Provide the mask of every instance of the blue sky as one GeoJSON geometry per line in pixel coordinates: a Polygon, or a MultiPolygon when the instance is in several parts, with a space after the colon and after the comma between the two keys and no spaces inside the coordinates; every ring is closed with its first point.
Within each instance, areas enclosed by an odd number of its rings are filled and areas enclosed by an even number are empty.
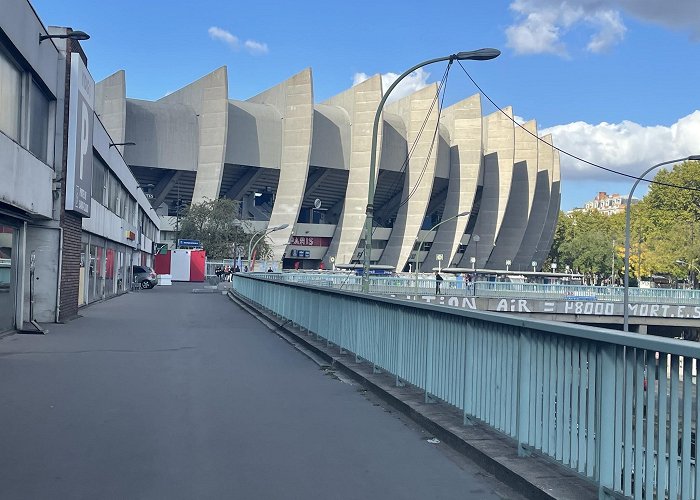
{"type": "MultiPolygon", "coordinates": [[[[275,85],[307,67],[312,67],[316,103],[341,92],[368,75],[383,73],[386,82],[421,61],[483,46],[499,48],[503,54],[493,61],[463,63],[482,89],[500,106],[512,106],[516,116],[537,121],[541,132],[552,132],[556,145],[590,161],[635,175],[655,163],[700,152],[700,0],[568,0],[525,0],[482,2],[446,1],[353,1],[257,2],[124,0],[117,2],[35,0],[31,2],[45,25],[68,26],[88,32],[93,38],[82,43],[89,59],[89,70],[98,81],[120,69],[126,70],[128,97],[155,100],[224,65],[228,66],[230,98],[243,100],[275,85]]],[[[632,181],[582,165],[562,155],[562,210],[582,205],[599,191],[628,193],[632,181]]],[[[446,105],[478,92],[458,66],[453,67],[447,85],[446,105]]],[[[446,66],[437,64],[407,80],[404,94],[440,79],[446,66]]],[[[484,99],[484,114],[495,109],[484,99]]]]}

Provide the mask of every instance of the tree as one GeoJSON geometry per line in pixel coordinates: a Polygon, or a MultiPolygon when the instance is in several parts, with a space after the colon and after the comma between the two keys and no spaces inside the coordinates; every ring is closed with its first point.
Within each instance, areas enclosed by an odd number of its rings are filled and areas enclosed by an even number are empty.
{"type": "MultiPolygon", "coordinates": [[[[630,217],[630,276],[640,278],[647,277],[653,274],[666,274],[681,280],[690,275],[694,282],[700,263],[700,247],[695,236],[700,240],[700,162],[688,161],[674,166],[672,170],[660,170],[653,180],[664,184],[652,184],[648,193],[640,202],[632,206],[630,217]],[[690,187],[695,190],[681,189],[674,186],[690,187]]],[[[622,271],[624,264],[625,212],[606,217],[596,212],[576,212],[570,215],[560,214],[549,259],[556,259],[560,268],[565,264],[578,271],[608,276],[612,265],[613,252],[615,256],[615,268],[622,271]],[[601,249],[608,246],[607,257],[601,249]]]]}
{"type": "Polygon", "coordinates": [[[590,212],[575,212],[570,215],[560,213],[549,260],[557,260],[559,270],[568,267],[576,272],[586,274],[591,282],[598,282],[602,278],[608,278],[612,271],[612,262],[615,258],[615,269],[619,270],[622,265],[622,260],[619,255],[616,243],[620,241],[619,228],[619,222],[616,218],[608,217],[596,211],[590,212]]]}
{"type": "MultiPolygon", "coordinates": [[[[224,198],[213,200],[207,200],[203,202],[194,204],[187,208],[180,223],[179,237],[183,238],[199,240],[211,259],[230,259],[240,257],[247,257],[248,246],[255,232],[251,224],[240,219],[241,208],[240,202],[224,198]]],[[[264,257],[270,253],[270,249],[263,237],[256,247],[258,254],[264,257]]]]}

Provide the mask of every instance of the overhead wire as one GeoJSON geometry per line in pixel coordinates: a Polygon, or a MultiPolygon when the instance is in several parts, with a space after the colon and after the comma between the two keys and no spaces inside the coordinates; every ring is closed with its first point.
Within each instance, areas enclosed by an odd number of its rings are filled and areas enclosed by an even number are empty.
{"type": "MultiPolygon", "coordinates": [[[[439,129],[440,117],[440,113],[445,96],[443,89],[445,88],[452,61],[449,61],[434,97],[418,132],[416,138],[409,149],[400,169],[399,174],[404,173],[424,131],[435,105],[440,99],[440,92],[443,91],[443,96],[438,109],[438,117],[432,142],[431,147],[418,180],[413,189],[406,199],[400,202],[397,210],[406,203],[415,192],[419,183],[422,179],[427,168],[428,162],[433,150],[435,139],[439,129]]],[[[403,189],[398,189],[398,181],[395,181],[392,188],[388,191],[397,193],[403,189]]],[[[373,225],[372,230],[372,237],[379,225],[373,225]]],[[[376,217],[374,220],[377,221],[376,217]]]]}
{"type": "MultiPolygon", "coordinates": [[[[447,66],[434,97],[423,121],[416,137],[412,144],[402,165],[398,172],[400,174],[405,172],[411,158],[416,149],[428,122],[434,108],[440,97],[440,93],[446,84],[452,62],[451,60],[447,66]]],[[[400,201],[396,211],[408,202],[415,192],[425,173],[432,151],[434,143],[434,138],[437,133],[439,126],[439,115],[441,108],[441,104],[439,104],[438,113],[438,118],[433,139],[429,153],[425,163],[417,181],[406,199],[400,201]]],[[[403,183],[403,177],[395,181],[389,191],[393,193],[392,197],[401,192],[404,189],[399,187],[399,182],[403,183]]],[[[443,94],[443,102],[444,100],[444,92],[443,94]]]]}
{"type": "Polygon", "coordinates": [[[511,116],[507,113],[495,102],[490,97],[478,84],[469,73],[459,60],[457,60],[458,64],[472,83],[487,100],[497,109],[516,125],[537,139],[560,153],[591,166],[617,175],[658,185],[691,191],[696,191],[700,192],[700,188],[695,188],[688,186],[681,186],[651,179],[642,178],[600,165],[580,157],[545,141],[535,133],[532,132],[519,123],[511,116]]]}

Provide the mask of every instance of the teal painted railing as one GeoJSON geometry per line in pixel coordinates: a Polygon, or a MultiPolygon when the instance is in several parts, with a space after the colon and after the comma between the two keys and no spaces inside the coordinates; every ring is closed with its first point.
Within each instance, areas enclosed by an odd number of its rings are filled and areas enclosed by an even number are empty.
{"type": "MultiPolygon", "coordinates": [[[[571,297],[583,297],[590,300],[614,302],[623,302],[623,287],[611,287],[575,285],[554,285],[530,283],[514,283],[479,281],[475,283],[467,283],[450,276],[441,283],[442,293],[452,295],[506,298],[510,297],[553,300],[565,300],[571,297]]],[[[420,275],[418,279],[413,276],[372,276],[370,282],[370,292],[377,294],[435,294],[436,281],[432,275],[420,275]]],[[[276,274],[275,278],[287,282],[312,284],[352,291],[361,291],[361,277],[350,273],[312,272],[285,272],[276,274]]],[[[642,303],[688,305],[700,305],[700,290],[651,288],[647,289],[633,287],[629,289],[630,303],[642,303]]]]}
{"type": "Polygon", "coordinates": [[[695,437],[700,405],[695,373],[700,347],[695,343],[561,323],[527,320],[508,315],[432,306],[389,298],[283,281],[281,276],[249,275],[237,275],[233,282],[234,292],[334,345],[419,388],[426,393],[462,410],[466,424],[476,419],[515,439],[522,455],[534,449],[598,483],[602,498],[612,491],[637,498],[700,498],[700,468],[695,467],[695,437]]]}

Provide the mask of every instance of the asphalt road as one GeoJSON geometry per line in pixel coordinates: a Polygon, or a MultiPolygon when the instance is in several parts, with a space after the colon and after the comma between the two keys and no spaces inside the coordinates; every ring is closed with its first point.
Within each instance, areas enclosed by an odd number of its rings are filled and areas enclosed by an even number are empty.
{"type": "Polygon", "coordinates": [[[66,325],[50,325],[49,335],[12,335],[0,339],[0,497],[4,499],[436,499],[490,499],[519,498],[517,494],[441,444],[428,444],[426,433],[367,397],[357,387],[326,375],[319,367],[221,294],[191,294],[192,284],[179,284],[124,295],[83,309],[82,317],[66,325]]]}

